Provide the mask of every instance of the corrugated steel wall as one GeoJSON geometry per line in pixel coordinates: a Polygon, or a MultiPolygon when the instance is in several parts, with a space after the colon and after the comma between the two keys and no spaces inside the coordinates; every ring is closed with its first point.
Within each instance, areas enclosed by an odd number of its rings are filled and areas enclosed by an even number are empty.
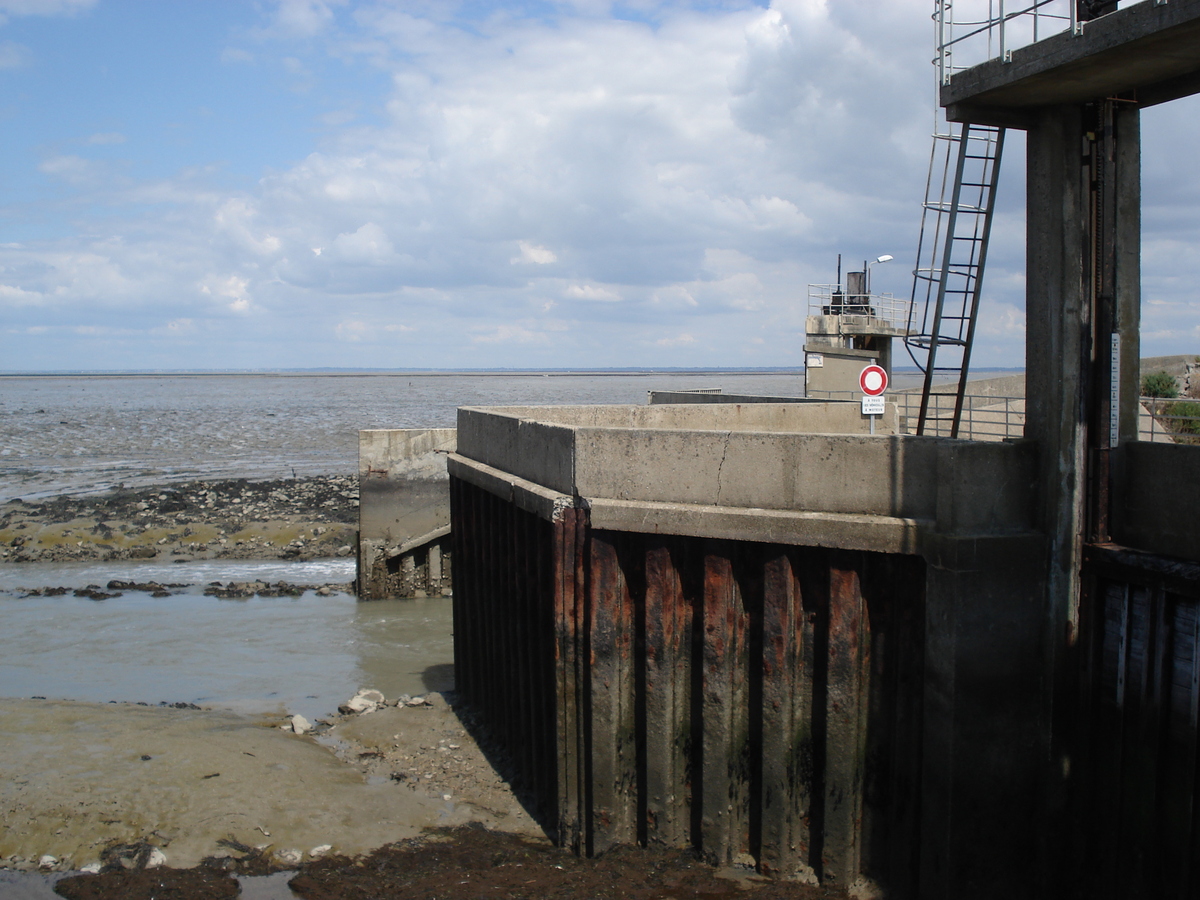
{"type": "Polygon", "coordinates": [[[1073,767],[1078,769],[1075,802],[1080,847],[1080,896],[1103,898],[1200,898],[1200,763],[1196,729],[1200,716],[1200,566],[1110,547],[1092,546],[1085,553],[1081,623],[1082,635],[1081,720],[1075,743],[1073,767]]]}
{"type": "Polygon", "coordinates": [[[814,875],[829,883],[849,884],[865,874],[890,887],[889,897],[907,897],[916,879],[924,644],[924,563],[919,558],[734,541],[592,530],[585,509],[566,509],[551,523],[460,479],[451,479],[457,687],[480,711],[513,758],[564,846],[592,855],[618,844],[697,848],[715,862],[755,862],[764,873],[814,875]]]}

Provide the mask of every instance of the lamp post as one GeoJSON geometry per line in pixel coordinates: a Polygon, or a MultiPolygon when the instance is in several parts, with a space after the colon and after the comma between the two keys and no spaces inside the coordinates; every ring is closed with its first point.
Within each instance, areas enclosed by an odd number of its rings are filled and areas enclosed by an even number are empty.
{"type": "Polygon", "coordinates": [[[894,256],[885,254],[868,263],[866,269],[866,284],[865,286],[867,294],[870,295],[871,290],[870,285],[870,267],[879,263],[885,263],[892,260],[894,256]]]}

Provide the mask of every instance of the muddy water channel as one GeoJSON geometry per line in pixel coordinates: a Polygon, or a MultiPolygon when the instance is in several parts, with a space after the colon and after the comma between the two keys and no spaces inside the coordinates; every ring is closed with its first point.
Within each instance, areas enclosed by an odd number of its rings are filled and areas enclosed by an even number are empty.
{"type": "Polygon", "coordinates": [[[452,688],[451,602],[446,598],[361,603],[342,591],[324,597],[309,589],[301,596],[223,600],[203,595],[204,586],[214,581],[286,581],[297,584],[348,583],[353,577],[353,561],[333,560],[296,563],[211,561],[181,564],[28,564],[0,567],[0,697],[193,704],[256,712],[284,711],[313,717],[331,713],[362,686],[378,689],[388,697],[452,688]],[[103,601],[73,595],[24,597],[24,588],[105,586],[113,578],[127,581],[184,584],[165,598],[131,590],[103,601]]]}

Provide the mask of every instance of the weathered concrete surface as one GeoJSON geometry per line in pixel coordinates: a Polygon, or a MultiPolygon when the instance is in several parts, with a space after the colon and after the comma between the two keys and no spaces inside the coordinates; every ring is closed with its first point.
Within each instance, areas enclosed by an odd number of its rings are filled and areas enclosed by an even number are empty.
{"type": "MultiPolygon", "coordinates": [[[[903,494],[889,473],[888,450],[879,441],[897,427],[894,406],[879,418],[877,437],[861,437],[868,468],[852,471],[857,450],[838,447],[851,455],[836,489],[804,480],[814,476],[798,465],[797,455],[830,454],[829,443],[839,421],[852,424],[841,433],[867,430],[855,404],[731,405],[635,407],[543,408],[460,409],[459,447],[462,455],[563,494],[640,500],[703,503],[770,508],[829,508],[805,504],[797,497],[824,496],[836,505],[830,511],[859,512],[836,493],[861,493],[861,479],[880,472],[899,495],[903,494]],[[826,427],[800,435],[804,421],[815,421],[826,427]]],[[[903,500],[888,501],[887,514],[906,515],[903,500]]],[[[933,452],[933,445],[905,445],[903,452],[933,452]]]]}
{"type": "Polygon", "coordinates": [[[397,549],[412,539],[448,526],[450,517],[448,479],[445,461],[447,453],[455,449],[455,429],[360,430],[359,482],[360,486],[358,575],[359,599],[375,599],[409,594],[415,575],[403,572],[397,549]]]}
{"type": "MultiPolygon", "coordinates": [[[[707,403],[687,403],[652,405],[546,406],[524,406],[479,408],[463,407],[459,409],[459,428],[477,412],[485,413],[493,429],[498,427],[498,416],[513,419],[512,430],[522,421],[546,425],[627,429],[855,434],[869,432],[870,423],[861,414],[858,404],[835,402],[799,402],[790,400],[782,403],[716,404],[717,408],[707,403]]],[[[877,432],[882,428],[880,423],[885,417],[877,417],[877,432]]],[[[500,438],[500,434],[493,431],[488,436],[500,438]]]]}
{"type": "MultiPolygon", "coordinates": [[[[460,456],[564,495],[604,501],[824,513],[929,520],[939,517],[974,528],[974,522],[991,522],[988,527],[1029,528],[1033,519],[1033,447],[1010,443],[982,445],[942,438],[884,435],[826,434],[634,428],[569,427],[522,418],[505,409],[460,411],[460,456]],[[939,483],[960,484],[959,471],[970,472],[970,484],[961,484],[962,499],[939,499],[939,483]]],[[[547,419],[583,419],[572,409],[540,411],[547,419]]],[[[727,407],[702,407],[711,425],[727,407]]],[[[605,413],[618,422],[625,407],[613,407],[605,413]]],[[[733,407],[729,417],[735,423],[747,410],[733,407]]],[[[655,519],[663,528],[662,510],[655,519]]]]}
{"type": "Polygon", "coordinates": [[[1141,442],[1131,442],[1124,447],[1122,488],[1118,500],[1120,514],[1114,539],[1122,545],[1200,563],[1200,445],[1188,445],[1141,442]]]}
{"type": "Polygon", "coordinates": [[[815,342],[810,328],[808,340],[804,347],[806,362],[814,355],[819,355],[822,361],[820,366],[807,363],[805,373],[805,392],[811,396],[819,396],[823,393],[859,391],[858,382],[862,369],[869,365],[879,364],[890,372],[891,366],[890,338],[887,352],[841,347],[834,347],[815,342]]]}

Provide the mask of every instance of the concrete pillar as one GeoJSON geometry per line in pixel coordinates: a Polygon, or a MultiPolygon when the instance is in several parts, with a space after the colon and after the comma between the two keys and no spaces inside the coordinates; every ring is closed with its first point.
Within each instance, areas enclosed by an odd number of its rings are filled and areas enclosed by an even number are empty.
{"type": "Polygon", "coordinates": [[[441,548],[439,544],[433,542],[428,549],[427,584],[427,589],[431,595],[442,595],[442,559],[441,548]]]}
{"type": "Polygon", "coordinates": [[[1026,436],[1037,442],[1039,461],[1039,525],[1048,538],[1048,571],[1044,604],[1044,702],[1038,711],[1044,733],[1052,735],[1043,775],[1047,838],[1041,878],[1052,878],[1060,857],[1054,836],[1064,811],[1074,713],[1073,700],[1077,666],[1082,548],[1085,540],[1107,540],[1112,527],[1112,479],[1121,442],[1136,439],[1140,344],[1140,142],[1138,109],[1132,103],[1106,101],[1087,105],[1040,108],[1031,115],[1027,141],[1027,398],[1026,436]],[[1110,422],[1114,335],[1120,337],[1115,369],[1119,396],[1118,441],[1111,441],[1110,422]]]}

